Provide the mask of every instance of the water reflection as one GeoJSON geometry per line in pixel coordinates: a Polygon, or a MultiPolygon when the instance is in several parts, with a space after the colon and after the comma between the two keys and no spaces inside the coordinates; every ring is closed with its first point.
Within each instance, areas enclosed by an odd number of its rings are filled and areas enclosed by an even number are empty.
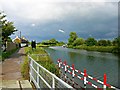
{"type": "Polygon", "coordinates": [[[69,65],[75,64],[75,67],[80,70],[83,71],[86,67],[88,74],[89,74],[101,80],[103,80],[103,74],[106,73],[107,75],[107,81],[108,83],[117,87],[120,85],[119,83],[118,85],[118,80],[120,80],[120,78],[118,77],[120,74],[120,72],[118,76],[118,70],[120,70],[120,55],[119,57],[116,55],[109,53],[98,52],[92,51],[81,50],[75,49],[71,49],[59,47],[52,47],[50,48],[46,48],[46,51],[51,54],[50,55],[54,62],[56,63],[58,62],[56,62],[58,58],[61,58],[62,60],[66,60],[69,65]]]}

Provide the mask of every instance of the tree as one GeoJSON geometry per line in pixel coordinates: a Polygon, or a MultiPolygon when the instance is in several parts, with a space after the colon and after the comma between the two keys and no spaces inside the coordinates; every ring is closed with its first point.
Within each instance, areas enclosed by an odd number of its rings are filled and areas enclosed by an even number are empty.
{"type": "Polygon", "coordinates": [[[65,44],[63,41],[61,41],[57,43],[59,44],[57,45],[61,46],[65,44]]]}
{"type": "Polygon", "coordinates": [[[9,36],[15,32],[16,31],[17,31],[14,26],[13,23],[13,22],[8,21],[4,18],[6,18],[6,15],[4,13],[0,12],[0,38],[2,33],[2,45],[3,43],[6,49],[6,42],[11,39],[10,38],[9,36]]]}
{"type": "Polygon", "coordinates": [[[94,38],[90,37],[91,38],[88,38],[85,42],[87,46],[93,46],[97,44],[97,42],[94,38]]]}
{"type": "Polygon", "coordinates": [[[59,42],[55,39],[53,38],[48,41],[51,43],[55,43],[55,44],[59,42]]]}
{"type": "Polygon", "coordinates": [[[116,53],[120,54],[120,36],[119,36],[112,41],[114,42],[112,42],[115,47],[113,50],[114,53],[116,53]]]}
{"type": "Polygon", "coordinates": [[[98,43],[99,46],[107,46],[108,45],[106,40],[99,40],[98,43]]]}
{"type": "Polygon", "coordinates": [[[68,45],[72,45],[75,40],[76,40],[78,36],[77,36],[76,32],[71,32],[69,36],[71,37],[68,39],[68,45]]]}
{"type": "Polygon", "coordinates": [[[42,41],[42,44],[47,45],[53,46],[57,44],[59,42],[55,39],[53,38],[49,40],[46,40],[42,41]]]}
{"type": "Polygon", "coordinates": [[[119,46],[120,48],[120,36],[116,38],[115,38],[112,43],[113,43],[114,46],[119,46]]]}
{"type": "Polygon", "coordinates": [[[8,21],[4,18],[6,18],[6,15],[3,15],[5,14],[0,12],[0,25],[2,32],[2,41],[3,43],[7,41],[8,38],[9,40],[9,36],[15,32],[16,31],[17,31],[14,26],[13,23],[13,22],[8,21]]]}
{"type": "Polygon", "coordinates": [[[85,40],[82,38],[78,38],[74,41],[73,46],[81,45],[85,43],[85,40]]]}
{"type": "Polygon", "coordinates": [[[109,40],[107,40],[107,46],[111,46],[112,44],[113,43],[109,40]]]}

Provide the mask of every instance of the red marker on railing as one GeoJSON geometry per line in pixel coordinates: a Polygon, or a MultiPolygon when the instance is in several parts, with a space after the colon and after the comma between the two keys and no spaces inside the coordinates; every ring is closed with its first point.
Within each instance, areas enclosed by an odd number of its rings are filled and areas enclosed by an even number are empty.
{"type": "Polygon", "coordinates": [[[107,78],[106,74],[104,74],[104,79],[103,86],[104,90],[106,90],[107,78]]]}
{"type": "Polygon", "coordinates": [[[61,59],[58,59],[58,64],[60,70],[61,64],[61,59]]]}
{"type": "Polygon", "coordinates": [[[104,81],[103,82],[97,79],[98,79],[88,75],[86,69],[84,69],[84,72],[81,72],[80,70],[77,70],[77,69],[76,70],[74,64],[72,64],[72,67],[69,66],[69,65],[67,65],[66,61],[62,62],[60,58],[60,62],[57,63],[61,63],[59,65],[61,65],[60,68],[64,68],[65,71],[65,77],[66,77],[66,74],[68,72],[69,74],[71,74],[73,79],[72,80],[73,81],[73,86],[74,86],[74,78],[75,76],[81,80],[83,80],[84,83],[84,88],[86,88],[86,84],[88,84],[96,88],[101,89],[100,87],[97,86],[91,82],[89,81],[87,81],[87,77],[90,78],[88,80],[90,79],[98,83],[102,84],[103,86],[102,88],[104,88],[104,90],[106,90],[107,87],[116,89],[116,87],[110,85],[110,84],[107,84],[107,75],[106,74],[104,74],[104,81]],[[83,75],[83,77],[81,77],[78,74],[80,74],[83,75]],[[77,72],[78,74],[74,73],[77,72]],[[68,69],[71,69],[71,70],[68,69]],[[63,67],[63,66],[65,66],[63,67]],[[72,70],[72,71],[71,71],[72,70]]]}
{"type": "Polygon", "coordinates": [[[86,69],[84,69],[84,88],[86,88],[86,82],[87,76],[86,69]]]}
{"type": "Polygon", "coordinates": [[[75,75],[75,71],[74,73],[75,70],[75,67],[73,63],[72,66],[72,77],[73,79],[75,75]]]}
{"type": "Polygon", "coordinates": [[[66,81],[66,77],[67,79],[66,75],[67,67],[66,65],[67,65],[66,61],[63,62],[65,74],[65,83],[66,81]]]}
{"type": "Polygon", "coordinates": [[[74,81],[75,71],[75,67],[73,63],[72,66],[72,75],[73,85],[72,85],[74,88],[74,81]]]}
{"type": "Polygon", "coordinates": [[[66,61],[65,60],[64,62],[64,66],[65,68],[64,69],[66,74],[67,68],[66,64],[67,65],[66,61]]]}

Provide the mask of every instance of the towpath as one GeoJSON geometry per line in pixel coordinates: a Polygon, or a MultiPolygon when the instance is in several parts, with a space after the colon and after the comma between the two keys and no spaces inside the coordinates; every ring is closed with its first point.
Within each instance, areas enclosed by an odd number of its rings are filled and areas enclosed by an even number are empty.
{"type": "Polygon", "coordinates": [[[22,77],[20,69],[21,65],[22,61],[23,62],[25,54],[24,52],[24,48],[22,48],[20,49],[12,55],[11,54],[10,58],[6,59],[5,60],[4,62],[0,64],[0,80],[22,80],[22,77]]]}

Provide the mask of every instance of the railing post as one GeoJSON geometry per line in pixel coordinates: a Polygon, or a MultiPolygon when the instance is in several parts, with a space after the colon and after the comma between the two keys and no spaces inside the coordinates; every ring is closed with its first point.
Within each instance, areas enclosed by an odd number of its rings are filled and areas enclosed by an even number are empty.
{"type": "Polygon", "coordinates": [[[73,63],[72,65],[72,76],[73,86],[74,88],[74,81],[75,71],[75,67],[73,63]]]}
{"type": "Polygon", "coordinates": [[[37,83],[40,88],[39,81],[39,66],[37,64],[37,83]]]}
{"type": "Polygon", "coordinates": [[[52,75],[52,88],[55,89],[55,79],[52,75]]]}
{"type": "Polygon", "coordinates": [[[84,88],[86,88],[86,84],[87,76],[86,69],[84,69],[84,88]]]}
{"type": "Polygon", "coordinates": [[[66,80],[66,74],[67,68],[66,64],[67,64],[65,60],[64,63],[65,69],[64,67],[65,73],[65,82],[66,80]]]}
{"type": "Polygon", "coordinates": [[[60,70],[61,64],[61,59],[58,59],[58,64],[60,70]]]}
{"type": "Polygon", "coordinates": [[[103,89],[106,90],[106,89],[107,77],[105,73],[104,75],[104,80],[103,85],[103,89]]]}
{"type": "Polygon", "coordinates": [[[33,70],[32,69],[33,63],[32,59],[31,61],[31,67],[30,65],[31,69],[31,74],[33,77],[33,70]]]}
{"type": "Polygon", "coordinates": [[[31,81],[31,60],[29,56],[28,57],[29,61],[29,65],[30,71],[29,69],[30,79],[30,83],[31,81]]]}

